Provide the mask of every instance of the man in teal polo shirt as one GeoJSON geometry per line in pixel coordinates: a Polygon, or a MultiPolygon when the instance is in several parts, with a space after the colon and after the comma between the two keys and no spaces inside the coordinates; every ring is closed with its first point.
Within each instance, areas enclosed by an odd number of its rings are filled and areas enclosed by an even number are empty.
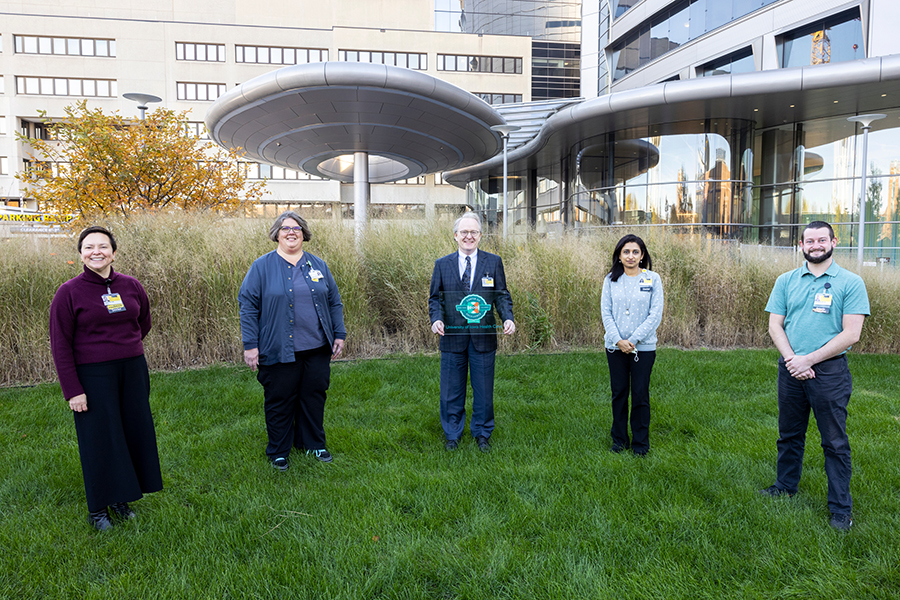
{"type": "Polygon", "coordinates": [[[798,490],[810,409],[814,415],[821,435],[828,486],[828,503],[831,514],[830,525],[839,530],[848,530],[852,524],[852,501],[849,489],[851,474],[851,454],[846,428],[847,408],[852,390],[852,379],[847,365],[846,352],[859,339],[864,320],[870,310],[865,284],[859,276],[842,268],[833,261],[832,254],[837,243],[832,227],[823,221],[808,223],[802,234],[800,246],[806,260],[803,266],[778,277],[765,309],[769,314],[769,334],[780,353],[778,379],[779,430],[776,483],[760,493],[772,496],[793,496],[798,490]]]}

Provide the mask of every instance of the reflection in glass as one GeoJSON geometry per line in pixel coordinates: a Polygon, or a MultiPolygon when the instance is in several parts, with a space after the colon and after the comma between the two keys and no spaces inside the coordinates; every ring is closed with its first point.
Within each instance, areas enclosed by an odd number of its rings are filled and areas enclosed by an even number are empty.
{"type": "Polygon", "coordinates": [[[862,34],[862,26],[858,8],[854,8],[836,15],[803,27],[783,35],[778,46],[780,61],[782,68],[840,62],[865,58],[862,34]]]}

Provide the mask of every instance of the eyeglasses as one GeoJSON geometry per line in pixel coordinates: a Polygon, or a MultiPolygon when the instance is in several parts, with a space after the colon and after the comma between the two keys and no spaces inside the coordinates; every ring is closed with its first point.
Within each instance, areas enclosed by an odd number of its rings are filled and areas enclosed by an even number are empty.
{"type": "Polygon", "coordinates": [[[481,231],[473,231],[461,230],[457,232],[463,237],[463,238],[471,236],[471,237],[476,238],[481,235],[481,231]]]}
{"type": "Polygon", "coordinates": [[[280,229],[281,232],[288,233],[294,231],[292,232],[298,233],[302,232],[302,227],[298,226],[282,226],[280,229]]]}

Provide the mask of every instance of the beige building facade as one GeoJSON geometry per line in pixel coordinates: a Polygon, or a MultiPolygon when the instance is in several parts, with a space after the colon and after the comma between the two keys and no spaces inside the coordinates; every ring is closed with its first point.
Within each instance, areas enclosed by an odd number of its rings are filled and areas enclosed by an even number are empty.
{"type": "MultiPolygon", "coordinates": [[[[388,64],[421,71],[463,88],[494,103],[530,101],[531,86],[531,37],[435,32],[433,5],[419,0],[342,0],[338,2],[256,0],[135,2],[131,0],[87,1],[75,3],[0,2],[0,200],[0,204],[37,209],[15,177],[29,158],[29,143],[17,140],[16,131],[30,138],[45,135],[40,116],[61,117],[65,107],[86,98],[89,106],[138,116],[137,104],[122,97],[132,91],[160,96],[160,105],[179,111],[188,110],[195,134],[202,136],[202,124],[209,106],[221,95],[242,82],[287,65],[326,61],[352,61],[388,64]]],[[[250,177],[269,179],[265,215],[289,206],[304,206],[310,211],[337,218],[353,202],[350,186],[271,165],[248,163],[250,177]]],[[[372,216],[405,215],[423,218],[455,213],[466,203],[465,191],[443,183],[439,174],[431,174],[403,182],[371,186],[372,216]]]]}

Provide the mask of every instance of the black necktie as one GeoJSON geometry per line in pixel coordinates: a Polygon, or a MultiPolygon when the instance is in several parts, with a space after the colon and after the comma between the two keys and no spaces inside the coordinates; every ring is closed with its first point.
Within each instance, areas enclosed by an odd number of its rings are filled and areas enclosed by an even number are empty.
{"type": "Polygon", "coordinates": [[[471,286],[471,257],[466,255],[466,266],[461,280],[465,291],[468,292],[471,286]]]}

